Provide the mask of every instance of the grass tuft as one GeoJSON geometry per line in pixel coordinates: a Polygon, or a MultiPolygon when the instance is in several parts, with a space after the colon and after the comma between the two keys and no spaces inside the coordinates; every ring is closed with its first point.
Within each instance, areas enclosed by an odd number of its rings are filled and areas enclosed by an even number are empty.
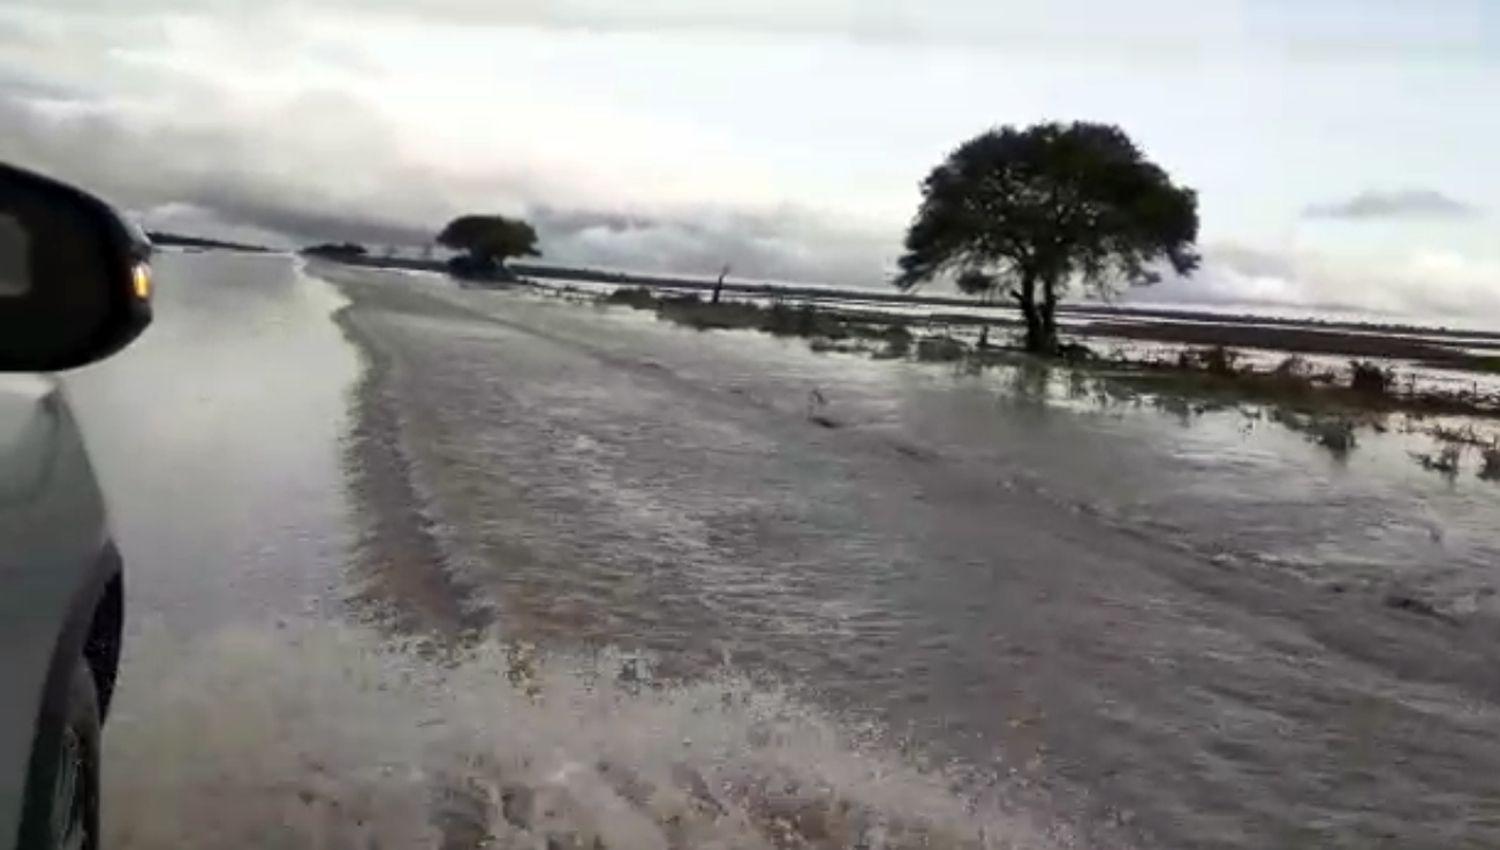
{"type": "Polygon", "coordinates": [[[1489,481],[1500,481],[1500,445],[1493,445],[1481,449],[1481,467],[1477,474],[1479,478],[1489,481]]]}
{"type": "Polygon", "coordinates": [[[642,287],[634,288],[619,288],[600,299],[606,303],[628,306],[637,309],[655,309],[658,299],[650,290],[642,287]]]}
{"type": "Polygon", "coordinates": [[[1389,394],[1395,382],[1394,372],[1388,368],[1383,368],[1369,360],[1351,361],[1351,389],[1358,393],[1371,396],[1385,396],[1389,394]]]}
{"type": "Polygon", "coordinates": [[[1456,477],[1459,472],[1461,456],[1461,447],[1456,445],[1449,445],[1434,453],[1413,453],[1413,457],[1424,469],[1439,473],[1450,478],[1456,477]]]}
{"type": "Polygon", "coordinates": [[[967,352],[967,346],[959,340],[949,337],[929,337],[918,341],[916,351],[918,360],[926,362],[954,362],[963,359],[967,352]]]}
{"type": "Polygon", "coordinates": [[[1180,368],[1207,373],[1211,375],[1230,377],[1237,375],[1240,371],[1238,365],[1241,356],[1238,352],[1221,345],[1208,348],[1192,349],[1182,352],[1179,356],[1178,364],[1180,368]]]}

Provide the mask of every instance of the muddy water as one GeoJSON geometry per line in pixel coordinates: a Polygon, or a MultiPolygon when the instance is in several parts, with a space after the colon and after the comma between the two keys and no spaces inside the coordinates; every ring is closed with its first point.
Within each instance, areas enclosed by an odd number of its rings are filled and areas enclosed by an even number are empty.
{"type": "Polygon", "coordinates": [[[357,355],[331,319],[344,302],[329,285],[302,275],[288,258],[211,255],[160,257],[158,322],[139,345],[99,368],[69,376],[69,391],[85,427],[128,565],[129,630],[121,682],[105,738],[105,843],[113,848],[820,847],[1044,847],[1069,843],[1069,834],[983,795],[953,793],[947,773],[923,769],[868,729],[726,667],[666,687],[654,680],[650,662],[628,646],[583,653],[454,635],[491,618],[465,612],[472,589],[444,577],[435,529],[447,521],[426,504],[425,485],[397,444],[409,411],[375,407],[384,381],[406,367],[357,355]]]}
{"type": "Polygon", "coordinates": [[[347,318],[353,335],[391,366],[381,403],[401,411],[401,449],[451,573],[469,589],[468,610],[486,609],[510,632],[559,646],[613,645],[649,650],[662,670],[689,677],[723,662],[776,675],[819,703],[898,731],[915,749],[1054,800],[1087,824],[1115,823],[1145,845],[1233,847],[1490,845],[1500,840],[1495,607],[1497,490],[1471,476],[1449,482],[1412,465],[1405,436],[1369,434],[1354,454],[1339,459],[1296,433],[1235,411],[1202,415],[1052,396],[1053,377],[1020,371],[973,376],[942,367],[810,354],[801,343],[739,333],[692,333],[627,310],[601,310],[512,294],[460,291],[434,279],[331,272],[355,304],[347,318]]]}
{"type": "Polygon", "coordinates": [[[1400,434],[1369,435],[1341,460],[1285,429],[1236,411],[1196,414],[1075,394],[1059,376],[1017,371],[970,375],[949,367],[813,354],[801,342],[656,324],[648,315],[502,293],[458,291],[439,280],[327,271],[348,300],[346,346],[329,314],[344,302],[329,286],[303,276],[284,257],[171,256],[163,259],[161,321],[136,349],[71,383],[129,560],[134,628],[119,707],[109,732],[110,831],[118,846],[1492,846],[1500,840],[1495,596],[1497,490],[1468,473],[1450,481],[1415,467],[1400,434]],[[362,623],[373,608],[391,614],[397,635],[489,628],[539,648],[484,642],[442,662],[362,623]]]}
{"type": "Polygon", "coordinates": [[[68,376],[66,383],[109,503],[113,529],[128,560],[127,591],[133,622],[160,621],[177,631],[198,632],[232,620],[326,611],[337,592],[354,527],[346,500],[340,443],[350,424],[347,395],[358,374],[358,360],[327,317],[344,302],[332,288],[305,280],[286,258],[247,255],[171,253],[159,256],[156,320],[147,333],[120,355],[68,376]]]}

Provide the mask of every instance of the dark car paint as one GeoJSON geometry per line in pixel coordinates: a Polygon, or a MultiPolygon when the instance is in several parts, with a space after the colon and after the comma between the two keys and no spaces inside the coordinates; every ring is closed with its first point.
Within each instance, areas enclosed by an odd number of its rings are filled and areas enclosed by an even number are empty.
{"type": "Polygon", "coordinates": [[[37,810],[37,789],[26,790],[28,779],[45,755],[55,751],[69,675],[80,653],[89,660],[101,699],[112,690],[122,611],[121,561],[109,534],[104,504],[81,436],[63,392],[54,379],[34,376],[0,376],[0,668],[5,678],[0,694],[0,835],[16,835],[19,848],[30,846],[22,830],[23,812],[37,810]]]}

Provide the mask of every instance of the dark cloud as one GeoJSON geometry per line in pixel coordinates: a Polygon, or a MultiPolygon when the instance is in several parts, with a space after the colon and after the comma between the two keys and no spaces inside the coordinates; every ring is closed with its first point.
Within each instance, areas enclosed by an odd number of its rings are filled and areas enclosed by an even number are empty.
{"type": "MultiPolygon", "coordinates": [[[[341,90],[302,90],[261,102],[230,99],[197,64],[141,62],[130,51],[156,9],[221,19],[203,34],[220,37],[224,22],[255,11],[257,21],[223,42],[229,60],[294,60],[370,77],[365,57],[351,45],[324,41],[260,17],[261,5],[221,0],[190,6],[170,0],[140,0],[127,15],[117,3],[61,0],[49,10],[0,11],[0,25],[19,22],[0,49],[0,158],[79,183],[166,227],[201,230],[204,235],[258,233],[286,247],[329,239],[398,246],[423,246],[451,216],[477,211],[523,214],[536,223],[549,260],[665,272],[715,271],[727,262],[746,276],[878,285],[900,234],[863,232],[797,209],[735,210],[732,201],[692,205],[653,200],[648,190],[610,197],[579,190],[588,181],[563,163],[540,163],[507,156],[445,157],[403,145],[403,132],[378,105],[341,90]]],[[[636,20],[609,3],[468,3],[463,0],[429,0],[420,6],[435,19],[484,18],[493,23],[634,26],[636,20]]],[[[404,4],[375,2],[370,7],[410,15],[404,4]]],[[[323,10],[345,9],[343,0],[325,0],[323,10]]],[[[661,16],[685,14],[662,5],[661,16]]],[[[641,9],[640,23],[656,17],[641,9]]]]}
{"type": "Polygon", "coordinates": [[[1482,216],[1482,209],[1431,189],[1409,189],[1389,192],[1367,191],[1345,200],[1309,206],[1303,211],[1306,217],[1357,221],[1387,219],[1435,219],[1468,220],[1482,216]]]}
{"type": "Polygon", "coordinates": [[[860,231],[792,207],[759,212],[715,207],[590,209],[587,205],[558,206],[547,175],[525,171],[455,172],[402,156],[389,127],[356,100],[325,92],[295,98],[253,122],[218,122],[209,113],[183,119],[142,117],[99,100],[54,104],[0,95],[0,158],[84,185],[152,221],[152,210],[163,209],[162,225],[228,237],[248,230],[272,235],[285,248],[327,239],[397,246],[424,246],[450,217],[466,212],[489,211],[526,215],[537,225],[548,260],[656,272],[707,273],[729,264],[742,276],[879,286],[900,234],[860,231]]]}

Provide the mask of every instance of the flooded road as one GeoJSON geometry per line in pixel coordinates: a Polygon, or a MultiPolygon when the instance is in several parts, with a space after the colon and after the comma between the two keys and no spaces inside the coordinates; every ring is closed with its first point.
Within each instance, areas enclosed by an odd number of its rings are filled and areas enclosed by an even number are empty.
{"type": "Polygon", "coordinates": [[[1342,461],[1292,432],[1220,417],[1184,424],[1170,413],[1050,404],[1025,390],[1030,375],[968,377],[943,367],[811,354],[800,341],[669,328],[633,311],[601,310],[496,293],[459,291],[430,278],[334,274],[347,285],[355,334],[393,365],[384,402],[404,411],[403,443],[450,564],[507,628],[547,642],[649,647],[669,670],[691,672],[720,662],[773,672],[840,710],[868,716],[941,754],[1013,780],[1088,798],[1091,816],[1134,824],[1143,842],[1171,846],[1448,846],[1497,838],[1485,807],[1499,789],[1493,601],[1496,493],[1481,481],[1447,485],[1381,445],[1342,461]],[[1436,617],[1388,606],[1394,592],[1431,600],[1436,617]]]}
{"type": "Polygon", "coordinates": [[[383,368],[347,343],[332,316],[345,302],[331,286],[302,274],[288,257],[168,253],[158,258],[157,322],[139,344],[103,365],[67,376],[67,389],[87,436],[127,566],[127,638],[121,678],[105,738],[104,844],[112,848],[218,848],[719,847],[1048,847],[1069,841],[1066,832],[950,789],[947,778],[869,740],[868,733],[775,687],[725,668],[664,687],[638,652],[622,647],[575,654],[513,640],[465,638],[460,647],[450,626],[483,625],[440,596],[450,584],[428,579],[442,564],[408,560],[434,557],[425,508],[398,458],[379,451],[393,422],[361,400],[383,368]],[[391,584],[379,572],[396,567],[416,581],[391,584]]]}
{"type": "Polygon", "coordinates": [[[161,283],[155,323],[139,341],[117,357],[69,375],[66,384],[110,508],[112,526],[123,551],[129,552],[128,593],[133,625],[149,619],[181,632],[201,632],[226,622],[322,611],[340,595],[341,568],[352,540],[352,518],[346,503],[340,444],[350,416],[347,395],[358,374],[358,359],[326,317],[343,302],[330,287],[308,284],[286,259],[222,254],[163,254],[157,263],[161,283]]]}
{"type": "Polygon", "coordinates": [[[515,294],[459,290],[438,279],[320,268],[350,303],[338,319],[364,356],[364,373],[330,317],[340,297],[281,258],[164,257],[162,320],[138,349],[72,384],[129,562],[132,611],[210,633],[207,652],[149,634],[136,643],[110,740],[125,762],[185,763],[171,784],[119,777],[138,814],[119,830],[151,847],[149,813],[189,786],[238,795],[231,821],[329,824],[340,805],[393,814],[378,824],[420,824],[431,778],[458,773],[474,820],[517,830],[499,765],[572,764],[545,773],[575,836],[590,812],[607,846],[793,846],[762,826],[771,810],[812,846],[917,846],[913,822],[938,846],[1475,847],[1500,843],[1500,762],[1495,595],[1497,488],[1471,478],[1449,482],[1413,467],[1397,434],[1338,460],[1294,433],[1230,412],[1195,416],[1049,394],[1051,376],[813,354],[799,341],[667,327],[645,314],[515,294]],[[442,672],[358,629],[266,625],[266,617],[358,621],[376,600],[406,634],[491,629],[509,640],[442,672]],[[684,791],[695,842],[631,832],[643,806],[611,770],[684,791]],[[212,693],[246,696],[250,709],[218,719],[212,693]],[[183,748],[158,715],[209,733],[183,748]],[[154,391],[149,376],[171,368],[182,380],[154,391]],[[568,663],[532,662],[520,640],[568,663]],[[184,682],[169,700],[146,689],[184,682]]]}

